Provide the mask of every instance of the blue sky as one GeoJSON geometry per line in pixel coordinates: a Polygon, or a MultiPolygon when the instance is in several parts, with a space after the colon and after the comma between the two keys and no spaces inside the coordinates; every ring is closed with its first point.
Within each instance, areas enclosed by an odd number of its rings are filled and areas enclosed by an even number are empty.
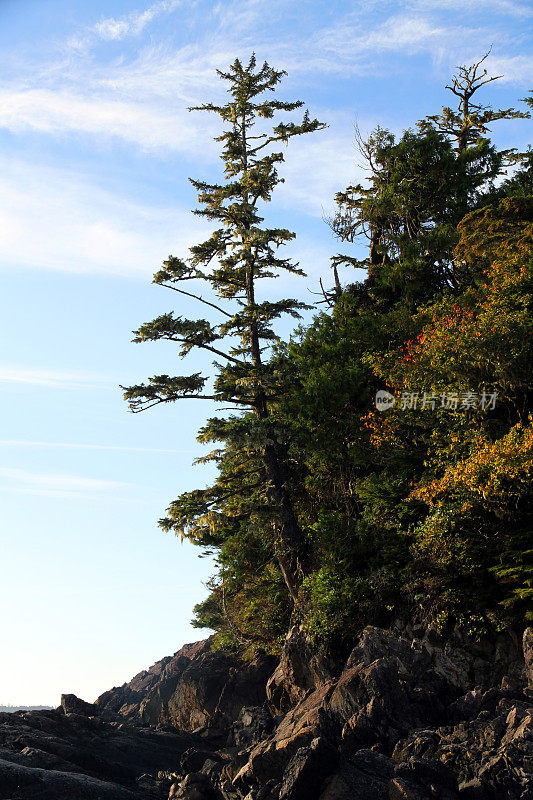
{"type": "MultiPolygon", "coordinates": [[[[355,121],[365,134],[378,123],[398,133],[447,101],[444,85],[458,63],[470,63],[494,44],[487,68],[505,77],[484,94],[496,106],[513,106],[533,84],[530,3],[512,0],[410,0],[405,2],[317,0],[161,0],[150,5],[128,0],[0,0],[0,277],[1,283],[0,430],[0,703],[58,704],[60,692],[74,692],[89,700],[201,634],[188,626],[194,604],[203,598],[211,564],[191,547],[160,531],[156,521],[172,498],[209,480],[209,471],[190,464],[201,453],[194,436],[211,408],[191,401],[138,415],[128,414],[118,387],[157,373],[181,372],[172,346],[130,344],[133,328],[172,308],[192,317],[198,312],[149,282],[167,254],[182,255],[210,229],[190,212],[196,197],[186,177],[217,179],[216,119],[186,112],[187,106],[224,97],[214,71],[255,50],[258,58],[288,71],[279,96],[304,99],[313,114],[329,124],[326,130],[292,143],[269,216],[298,234],[290,249],[309,275],[306,279],[281,278],[272,291],[310,301],[321,277],[328,279],[328,258],[339,249],[323,219],[331,211],[334,193],[362,175],[353,142],[355,121]]],[[[508,122],[494,132],[498,144],[524,146],[528,140],[528,122],[508,122]]]]}

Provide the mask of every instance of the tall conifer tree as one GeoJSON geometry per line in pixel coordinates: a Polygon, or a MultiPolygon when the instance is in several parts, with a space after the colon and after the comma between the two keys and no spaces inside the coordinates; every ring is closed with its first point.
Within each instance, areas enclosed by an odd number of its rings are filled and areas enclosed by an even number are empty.
{"type": "Polygon", "coordinates": [[[266,62],[259,68],[253,55],[245,66],[237,58],[227,72],[218,71],[218,75],[228,84],[229,102],[222,106],[209,103],[193,109],[216,113],[228,126],[217,139],[222,145],[225,181],[218,185],[192,179],[201,207],[193,212],[215,222],[219,226],[206,241],[190,248],[190,256],[184,260],[171,255],[154,277],[154,282],[198,301],[217,314],[220,323],[204,319],[186,319],[167,313],[139,327],[134,342],[168,340],[179,343],[182,357],[195,348],[217,355],[215,381],[199,373],[180,376],[157,375],[147,382],[124,389],[131,411],[140,412],[155,405],[190,398],[215,400],[241,409],[243,413],[226,418],[211,419],[201,433],[200,441],[225,441],[226,450],[217,450],[210,458],[225,466],[214,487],[185,493],[172,503],[161,525],[202,545],[219,544],[232,515],[242,517],[244,502],[249,513],[254,501],[268,508],[273,549],[292,601],[296,601],[302,574],[302,536],[287,488],[287,466],[283,438],[272,421],[271,404],[283,389],[282,378],[269,362],[268,349],[278,339],[272,324],[285,313],[297,318],[304,305],[296,300],[260,301],[256,297],[257,280],[275,277],[280,270],[303,275],[297,264],[278,255],[278,248],[295,237],[287,229],[264,227],[258,204],[268,202],[276,185],[282,181],[276,168],[285,158],[275,145],[286,144],[292,137],[314,132],[326,126],[305,112],[301,123],[279,122],[267,132],[257,125],[258,119],[271,120],[280,112],[291,112],[303,106],[302,101],[286,102],[269,97],[285,73],[271,68],[266,62]],[[210,300],[182,285],[187,282],[208,284],[210,300]],[[245,476],[254,471],[253,488],[248,491],[245,476]],[[227,448],[242,452],[240,458],[229,457],[227,448]]]}

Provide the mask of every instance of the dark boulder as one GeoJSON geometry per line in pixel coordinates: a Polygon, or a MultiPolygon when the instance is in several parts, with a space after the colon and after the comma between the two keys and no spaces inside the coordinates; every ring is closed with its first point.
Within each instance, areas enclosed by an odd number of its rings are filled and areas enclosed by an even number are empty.
{"type": "Polygon", "coordinates": [[[502,699],[492,712],[486,709],[479,712],[477,716],[454,725],[437,728],[434,732],[415,731],[404,741],[398,744],[393,755],[398,763],[409,762],[414,754],[423,758],[438,759],[454,773],[460,784],[462,796],[477,798],[488,797],[509,800],[524,799],[533,795],[533,710],[526,702],[516,703],[502,699]]]}
{"type": "Polygon", "coordinates": [[[233,654],[209,650],[198,655],[179,676],[174,685],[165,707],[159,710],[152,705],[148,714],[148,701],[140,708],[143,720],[152,724],[162,715],[166,715],[173,725],[183,730],[193,730],[207,726],[226,730],[226,735],[243,707],[262,705],[266,698],[266,682],[278,660],[260,652],[252,661],[244,662],[233,654]]]}
{"type": "Polygon", "coordinates": [[[133,800],[136,796],[133,792],[114,783],[103,781],[86,775],[60,771],[26,767],[18,763],[0,760],[0,796],[14,800],[74,800],[133,800]]]}
{"type": "Polygon", "coordinates": [[[314,740],[307,746],[299,749],[295,754],[284,771],[279,800],[316,800],[319,796],[321,787],[325,780],[336,768],[339,758],[338,750],[327,741],[319,738],[314,740]]]}
{"type": "Polygon", "coordinates": [[[73,713],[85,716],[95,716],[98,712],[97,706],[95,704],[89,703],[79,698],[73,694],[61,694],[61,708],[65,715],[73,713]]]}
{"type": "Polygon", "coordinates": [[[235,746],[240,750],[251,747],[269,736],[272,732],[275,726],[274,720],[266,708],[258,706],[242,707],[237,719],[233,723],[231,727],[227,742],[228,746],[235,746]]]}
{"type": "Polygon", "coordinates": [[[278,716],[285,713],[293,707],[310,691],[326,683],[332,676],[324,659],[317,655],[301,626],[294,626],[289,632],[284,643],[281,660],[269,680],[266,689],[269,706],[273,714],[278,716]]]}
{"type": "Polygon", "coordinates": [[[139,673],[127,683],[104,692],[96,701],[96,705],[101,709],[105,709],[126,719],[131,722],[141,723],[140,705],[157,687],[165,685],[167,681],[177,678],[195,657],[211,649],[211,638],[197,642],[186,644],[172,656],[165,657],[151,666],[148,670],[144,670],[139,673]]]}
{"type": "MultiPolygon", "coordinates": [[[[139,794],[137,779],[145,773],[156,777],[160,771],[176,770],[182,753],[195,744],[194,738],[187,734],[158,732],[71,713],[66,715],[62,711],[34,711],[0,715],[0,757],[5,775],[13,773],[23,780],[27,779],[31,784],[45,781],[46,786],[52,786],[50,776],[60,773],[63,777],[56,782],[58,787],[66,786],[72,798],[78,796],[72,787],[81,782],[69,782],[65,776],[90,779],[118,787],[117,792],[122,795],[121,788],[139,794]]],[[[40,796],[33,791],[28,797],[40,796]]],[[[91,783],[86,781],[89,793],[91,783]]],[[[0,797],[13,795],[0,793],[0,797]]],[[[112,790],[106,786],[107,795],[112,790]]],[[[55,790],[50,788],[52,798],[55,790]]]]}
{"type": "Polygon", "coordinates": [[[410,758],[407,762],[395,767],[394,774],[389,784],[389,795],[391,799],[405,800],[429,800],[433,798],[440,800],[457,800],[459,789],[457,781],[453,773],[437,760],[427,760],[415,758],[410,758]]]}
{"type": "Polygon", "coordinates": [[[201,773],[191,773],[185,777],[182,781],[172,784],[169,794],[169,800],[224,800],[223,796],[219,790],[215,787],[207,776],[201,773]]]}
{"type": "Polygon", "coordinates": [[[340,766],[327,781],[320,795],[318,800],[389,800],[388,793],[388,785],[394,774],[394,764],[390,759],[380,753],[368,750],[361,750],[350,759],[342,762],[340,766]]]}
{"type": "Polygon", "coordinates": [[[255,746],[251,751],[244,766],[238,771],[233,780],[235,786],[241,788],[261,785],[272,778],[281,782],[286,766],[300,748],[310,745],[313,740],[319,738],[335,743],[341,733],[339,727],[327,711],[329,695],[333,689],[333,683],[314,690],[283,718],[272,735],[255,746]]]}
{"type": "Polygon", "coordinates": [[[186,750],[182,755],[180,759],[180,772],[184,775],[195,772],[201,772],[206,761],[217,762],[222,762],[222,757],[218,754],[209,750],[198,749],[193,747],[186,750]]]}
{"type": "Polygon", "coordinates": [[[140,673],[127,684],[100,695],[96,703],[100,713],[106,711],[116,714],[132,723],[200,732],[206,739],[219,746],[225,742],[232,724],[244,706],[262,706],[266,699],[266,684],[279,660],[260,651],[251,661],[245,661],[235,654],[211,650],[211,638],[201,642],[186,645],[173,656],[162,660],[146,671],[140,673]]]}

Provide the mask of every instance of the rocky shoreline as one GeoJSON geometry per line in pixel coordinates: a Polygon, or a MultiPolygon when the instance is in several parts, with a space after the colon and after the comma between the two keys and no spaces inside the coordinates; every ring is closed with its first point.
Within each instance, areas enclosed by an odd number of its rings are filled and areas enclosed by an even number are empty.
{"type": "Polygon", "coordinates": [[[187,800],[430,800],[527,800],[533,797],[533,631],[527,628],[522,641],[508,632],[476,643],[456,630],[444,640],[435,629],[397,624],[390,630],[366,627],[344,664],[331,664],[318,657],[298,626],[289,631],[280,660],[262,653],[246,663],[235,655],[211,650],[211,639],[189,645],[91,703],[64,694],[59,710],[0,713],[0,800],[58,800],[77,798],[84,800],[142,800],[176,798],[187,800]]]}

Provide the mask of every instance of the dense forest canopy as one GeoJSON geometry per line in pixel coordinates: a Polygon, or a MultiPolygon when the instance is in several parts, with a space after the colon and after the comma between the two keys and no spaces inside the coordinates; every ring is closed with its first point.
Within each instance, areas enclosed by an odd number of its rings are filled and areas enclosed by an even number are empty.
{"type": "Polygon", "coordinates": [[[347,252],[332,257],[333,287],[323,291],[324,305],[310,326],[297,328],[289,342],[278,339],[274,323],[285,313],[297,318],[304,305],[294,299],[258,300],[257,280],[274,277],[282,270],[303,274],[280,250],[295,234],[262,226],[261,205],[270,201],[284,156],[278,147],[296,136],[318,133],[324,125],[305,113],[299,123],[284,118],[303,104],[273,99],[273,93],[284,74],[252,59],[245,66],[238,60],[220,76],[228,85],[228,104],[200,108],[219,115],[227,128],[220,136],[225,178],[221,185],[195,181],[201,213],[218,226],[208,240],[192,248],[188,260],[170,256],[153,281],[195,300],[209,310],[207,319],[184,319],[169,313],[141,326],[134,341],[167,339],[179,343],[182,357],[195,347],[216,355],[214,381],[200,374],[155,377],[124,392],[133,412],[189,397],[219,400],[225,412],[207,422],[197,438],[216,447],[204,460],[215,462],[219,475],[210,487],[185,493],[172,502],[161,525],[217,556],[208,598],[196,607],[195,625],[216,630],[218,646],[277,649],[291,621],[299,620],[323,647],[340,647],[363,625],[415,614],[437,622],[444,629],[458,621],[472,631],[520,625],[533,617],[532,471],[533,467],[532,370],[533,152],[499,151],[489,138],[493,122],[529,117],[530,97],[522,110],[490,108],[476,100],[493,80],[481,62],[460,68],[448,87],[455,104],[419,122],[399,137],[379,127],[365,140],[358,135],[359,150],[368,167],[369,181],[337,194],[337,212],[329,222],[343,250],[365,241],[367,254],[363,260],[347,252]],[[349,281],[352,267],[365,267],[368,277],[361,284],[349,281]],[[388,391],[389,408],[376,408],[377,391],[388,391]],[[196,287],[206,282],[207,296],[196,287]]]}

